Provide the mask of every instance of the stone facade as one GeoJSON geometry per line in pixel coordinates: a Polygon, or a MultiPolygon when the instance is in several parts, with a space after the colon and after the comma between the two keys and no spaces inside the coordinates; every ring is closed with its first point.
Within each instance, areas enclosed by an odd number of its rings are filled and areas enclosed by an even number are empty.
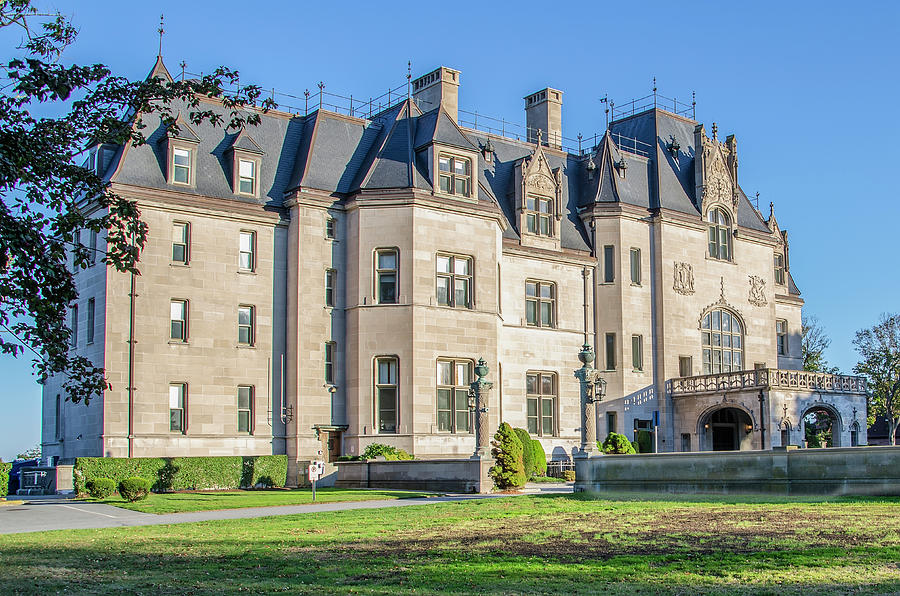
{"type": "MultiPolygon", "coordinates": [[[[631,438],[659,412],[655,438],[659,451],[711,449],[704,425],[723,398],[753,422],[735,448],[780,445],[779,425],[795,430],[814,404],[840,418],[840,444],[847,444],[860,392],[766,384],[765,425],[755,418],[757,385],[737,391],[687,391],[683,379],[760,368],[786,370],[799,368],[801,299],[789,270],[787,234],[750,204],[737,182],[737,143],[732,135],[724,143],[694,120],[656,108],[614,120],[590,151],[567,151],[562,138],[562,92],[548,88],[526,97],[527,141],[463,127],[458,120],[459,71],[441,68],[412,82],[413,94],[364,117],[318,109],[302,116],[274,111],[262,113],[260,125],[235,132],[181,122],[177,133],[144,116],[150,136],[146,146],[119,148],[102,170],[118,193],[137,202],[150,231],[132,293],[130,276],[97,265],[79,273],[79,351],[106,368],[111,388],[86,406],[61,403],[57,413],[55,381],[45,386],[43,446],[47,455],[165,456],[287,453],[295,482],[306,460],[360,454],[371,443],[388,443],[422,458],[468,458],[475,450],[474,426],[467,395],[476,360],[483,357],[491,368],[487,418],[491,430],[502,421],[529,429],[552,459],[569,458],[580,449],[582,428],[579,382],[573,375],[583,343],[596,347],[596,367],[608,383],[606,397],[597,406],[596,433],[624,432],[631,438]],[[86,345],[86,300],[93,299],[93,343],[86,345]],[[183,321],[171,313],[180,303],[187,313],[183,321]],[[754,433],[770,431],[764,446],[754,433]],[[726,352],[721,325],[729,325],[726,352]],[[186,336],[173,338],[183,323],[186,336]]],[[[160,60],[150,75],[168,77],[160,60]]]]}

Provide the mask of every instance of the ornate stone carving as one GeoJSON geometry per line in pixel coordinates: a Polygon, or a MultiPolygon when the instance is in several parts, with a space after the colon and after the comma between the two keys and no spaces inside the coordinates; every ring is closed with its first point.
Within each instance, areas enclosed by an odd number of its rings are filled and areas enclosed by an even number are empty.
{"type": "Polygon", "coordinates": [[[559,168],[554,170],[550,168],[539,142],[530,157],[524,159],[521,165],[521,195],[520,199],[521,208],[525,207],[526,196],[530,193],[553,199],[554,207],[554,215],[558,221],[562,216],[562,173],[559,168]]]}
{"type": "Polygon", "coordinates": [[[749,279],[750,286],[748,300],[753,306],[764,306],[767,304],[767,300],[765,296],[765,281],[760,277],[750,274],[749,279]]]}
{"type": "Polygon", "coordinates": [[[674,267],[674,283],[673,288],[676,293],[684,295],[692,295],[695,293],[693,272],[691,264],[683,262],[675,262],[674,267]]]}

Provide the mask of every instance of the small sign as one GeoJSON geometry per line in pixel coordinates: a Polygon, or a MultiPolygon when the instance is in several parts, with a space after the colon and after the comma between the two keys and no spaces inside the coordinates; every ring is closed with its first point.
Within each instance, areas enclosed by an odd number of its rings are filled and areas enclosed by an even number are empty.
{"type": "Polygon", "coordinates": [[[325,462],[321,461],[314,461],[309,464],[308,469],[309,480],[312,482],[320,479],[325,472],[325,462]]]}
{"type": "Polygon", "coordinates": [[[653,426],[658,428],[659,424],[659,412],[658,410],[653,412],[653,426]]]}

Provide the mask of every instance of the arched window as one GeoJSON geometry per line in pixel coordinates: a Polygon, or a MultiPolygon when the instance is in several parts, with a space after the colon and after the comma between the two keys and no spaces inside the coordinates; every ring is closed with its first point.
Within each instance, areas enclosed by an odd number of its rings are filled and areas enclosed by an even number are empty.
{"type": "Polygon", "coordinates": [[[716,208],[709,211],[707,217],[709,224],[709,257],[726,261],[731,259],[731,224],[729,216],[721,208],[716,208]]]}
{"type": "Polygon", "coordinates": [[[701,330],[703,357],[703,374],[716,374],[724,372],[740,371],[743,367],[743,356],[742,352],[743,340],[743,330],[742,325],[738,317],[729,311],[722,309],[715,309],[703,316],[701,330]]]}

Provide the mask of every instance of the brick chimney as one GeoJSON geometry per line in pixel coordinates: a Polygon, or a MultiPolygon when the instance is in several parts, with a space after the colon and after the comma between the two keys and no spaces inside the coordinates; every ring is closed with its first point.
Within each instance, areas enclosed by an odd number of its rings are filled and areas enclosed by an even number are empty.
{"type": "Polygon", "coordinates": [[[526,125],[528,129],[528,141],[533,143],[537,142],[538,130],[542,130],[542,140],[544,145],[561,150],[562,142],[561,119],[562,91],[548,87],[525,97],[526,125]]]}
{"type": "Polygon", "coordinates": [[[430,111],[442,105],[447,113],[457,122],[458,116],[458,94],[460,71],[442,66],[437,69],[412,81],[412,93],[418,107],[424,112],[430,111]]]}

